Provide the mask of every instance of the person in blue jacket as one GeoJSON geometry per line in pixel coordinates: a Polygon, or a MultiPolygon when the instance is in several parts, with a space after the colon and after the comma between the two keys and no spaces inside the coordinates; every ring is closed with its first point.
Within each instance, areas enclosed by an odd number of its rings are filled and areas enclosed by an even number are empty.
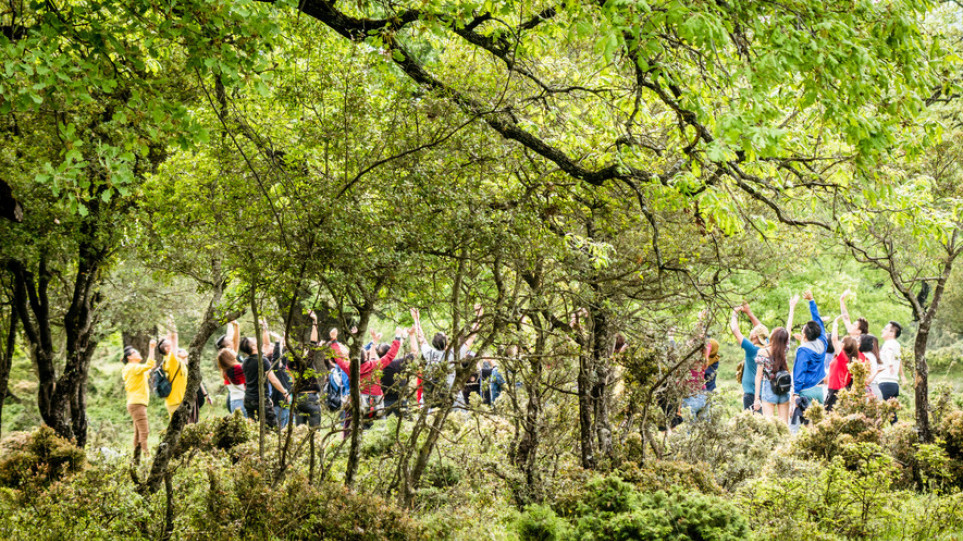
{"type": "Polygon", "coordinates": [[[812,319],[803,326],[802,333],[802,342],[797,349],[793,369],[793,398],[791,402],[795,402],[795,396],[800,395],[823,404],[824,398],[822,389],[819,385],[826,376],[824,360],[828,345],[827,333],[819,313],[818,308],[811,291],[806,291],[802,296],[808,302],[812,319]]]}

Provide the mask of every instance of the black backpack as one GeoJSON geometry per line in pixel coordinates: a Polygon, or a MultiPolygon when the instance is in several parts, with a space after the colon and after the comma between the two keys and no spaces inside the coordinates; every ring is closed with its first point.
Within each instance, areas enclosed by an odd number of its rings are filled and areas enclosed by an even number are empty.
{"type": "Polygon", "coordinates": [[[151,387],[159,398],[167,398],[172,391],[172,379],[179,373],[180,367],[180,361],[178,365],[172,377],[168,378],[167,374],[162,365],[158,366],[153,372],[151,376],[151,387]]]}
{"type": "Polygon", "coordinates": [[[773,393],[779,395],[790,393],[792,386],[792,375],[786,370],[780,370],[773,375],[771,382],[773,393]]]}

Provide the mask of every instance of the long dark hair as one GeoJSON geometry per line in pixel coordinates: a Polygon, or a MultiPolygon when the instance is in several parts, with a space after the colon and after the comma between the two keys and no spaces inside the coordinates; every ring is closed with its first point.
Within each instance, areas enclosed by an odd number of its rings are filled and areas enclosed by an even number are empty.
{"type": "Polygon", "coordinates": [[[859,342],[851,336],[844,336],[842,343],[842,350],[848,362],[851,362],[857,360],[859,356],[859,342]]]}
{"type": "Polygon", "coordinates": [[[788,369],[788,365],[786,355],[786,351],[788,346],[789,334],[785,328],[779,327],[772,332],[770,336],[769,349],[769,356],[773,364],[773,373],[788,369]]]}
{"type": "Polygon", "coordinates": [[[872,353],[877,360],[877,362],[880,358],[878,338],[871,334],[864,334],[860,339],[859,351],[865,353],[872,353]]]}
{"type": "Polygon", "coordinates": [[[431,344],[433,348],[439,351],[444,351],[447,346],[447,336],[442,332],[438,332],[433,338],[431,344]]]}

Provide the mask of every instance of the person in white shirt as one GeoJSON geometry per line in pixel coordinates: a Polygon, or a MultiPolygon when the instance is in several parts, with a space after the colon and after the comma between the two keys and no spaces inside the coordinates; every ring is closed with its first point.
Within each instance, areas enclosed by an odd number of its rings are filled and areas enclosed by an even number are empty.
{"type": "MultiPolygon", "coordinates": [[[[444,393],[451,393],[456,373],[456,358],[454,348],[449,344],[447,336],[442,332],[437,332],[429,344],[426,338],[421,325],[419,309],[412,308],[411,312],[417,337],[426,366],[426,371],[423,382],[425,392],[424,401],[431,406],[431,402],[439,402],[444,393]],[[444,378],[444,387],[440,384],[444,378]]],[[[480,305],[476,305],[475,310],[476,317],[472,328],[462,344],[458,349],[457,359],[461,362],[466,362],[469,356],[471,346],[476,338],[480,323],[482,312],[480,305]]],[[[462,406],[460,398],[461,392],[456,399],[456,406],[462,406]]]]}
{"type": "MultiPolygon", "coordinates": [[[[879,386],[882,400],[899,397],[900,384],[904,379],[901,357],[901,346],[897,340],[900,336],[902,331],[901,324],[891,320],[883,329],[882,336],[884,342],[881,348],[879,357],[880,371],[875,380],[879,386]]],[[[893,424],[897,419],[894,413],[893,424]]]]}

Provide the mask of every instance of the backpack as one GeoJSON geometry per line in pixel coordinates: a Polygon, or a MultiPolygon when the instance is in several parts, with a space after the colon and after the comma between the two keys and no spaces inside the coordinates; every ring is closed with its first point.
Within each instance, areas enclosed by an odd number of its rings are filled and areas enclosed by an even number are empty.
{"type": "Polygon", "coordinates": [[[780,370],[773,375],[771,382],[772,389],[775,394],[780,395],[789,393],[792,387],[792,375],[786,370],[780,370]]]}
{"type": "Polygon", "coordinates": [[[337,411],[342,407],[344,401],[343,397],[347,395],[349,391],[349,378],[346,372],[338,366],[334,366],[330,371],[325,390],[327,408],[332,412],[337,411]]]}
{"type": "Polygon", "coordinates": [[[180,362],[178,362],[178,366],[172,377],[168,378],[167,374],[162,365],[158,366],[151,374],[151,387],[159,398],[166,398],[172,393],[172,380],[178,375],[180,368],[180,362]]]}

